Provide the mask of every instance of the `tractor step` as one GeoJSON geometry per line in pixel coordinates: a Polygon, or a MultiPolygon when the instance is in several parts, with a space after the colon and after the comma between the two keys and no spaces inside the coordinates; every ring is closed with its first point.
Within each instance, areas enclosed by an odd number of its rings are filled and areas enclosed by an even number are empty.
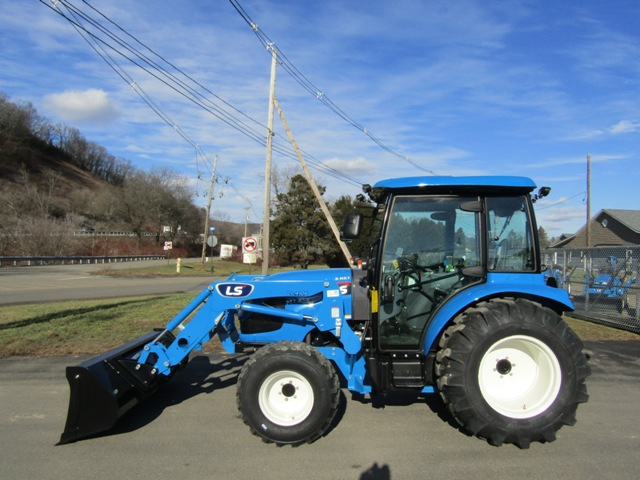
{"type": "Polygon", "coordinates": [[[420,354],[411,354],[407,353],[401,354],[391,354],[391,366],[393,386],[397,388],[421,388],[425,385],[424,378],[424,364],[420,354]]]}

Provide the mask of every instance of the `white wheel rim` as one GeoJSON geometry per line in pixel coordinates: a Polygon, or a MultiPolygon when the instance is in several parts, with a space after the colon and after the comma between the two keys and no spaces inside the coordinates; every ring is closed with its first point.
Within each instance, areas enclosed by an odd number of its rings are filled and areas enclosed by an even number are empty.
{"type": "Polygon", "coordinates": [[[560,390],[562,377],[559,361],[551,349],[543,342],[533,337],[521,335],[517,335],[501,339],[490,347],[481,361],[478,376],[479,386],[484,398],[491,407],[500,414],[517,419],[531,418],[547,410],[554,402],[560,390]]]}
{"type": "Polygon", "coordinates": [[[258,397],[260,409],[269,421],[280,426],[294,426],[305,420],[309,415],[313,407],[314,401],[313,389],[305,377],[293,371],[279,371],[270,375],[262,384],[259,390],[258,397]]]}

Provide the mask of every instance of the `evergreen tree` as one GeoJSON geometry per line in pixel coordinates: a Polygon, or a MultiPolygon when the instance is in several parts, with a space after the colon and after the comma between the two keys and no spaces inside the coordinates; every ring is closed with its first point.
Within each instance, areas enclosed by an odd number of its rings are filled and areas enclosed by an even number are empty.
{"type": "Polygon", "coordinates": [[[551,244],[547,233],[544,228],[542,226],[538,227],[538,235],[539,237],[540,247],[543,251],[546,248],[548,248],[550,244],[551,244]]]}
{"type": "MultiPolygon", "coordinates": [[[[280,263],[284,265],[298,265],[305,270],[309,265],[322,260],[325,253],[335,242],[332,238],[329,226],[321,210],[315,197],[304,176],[298,174],[292,177],[287,192],[276,194],[276,208],[272,221],[271,244],[280,263]]],[[[321,193],[325,192],[325,187],[318,186],[321,193]]]]}

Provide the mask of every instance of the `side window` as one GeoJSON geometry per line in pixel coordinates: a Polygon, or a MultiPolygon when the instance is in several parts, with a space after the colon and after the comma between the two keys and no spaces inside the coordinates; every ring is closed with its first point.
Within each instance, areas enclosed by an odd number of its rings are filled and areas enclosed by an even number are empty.
{"type": "Polygon", "coordinates": [[[479,242],[477,234],[479,230],[477,223],[478,221],[478,215],[472,212],[457,210],[455,225],[454,250],[451,262],[454,266],[471,267],[481,265],[479,242]]]}
{"type": "Polygon", "coordinates": [[[531,226],[527,204],[526,197],[500,197],[500,198],[487,198],[488,212],[488,232],[489,248],[488,271],[516,272],[527,272],[535,269],[535,262],[531,226]]]}

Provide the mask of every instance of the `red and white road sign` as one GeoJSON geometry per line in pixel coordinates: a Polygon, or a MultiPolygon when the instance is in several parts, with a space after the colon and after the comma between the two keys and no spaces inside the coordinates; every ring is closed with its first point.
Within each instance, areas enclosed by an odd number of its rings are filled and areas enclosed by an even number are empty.
{"type": "Polygon", "coordinates": [[[243,252],[248,253],[253,253],[257,251],[258,247],[258,242],[256,238],[252,237],[246,237],[243,241],[243,252]]]}

